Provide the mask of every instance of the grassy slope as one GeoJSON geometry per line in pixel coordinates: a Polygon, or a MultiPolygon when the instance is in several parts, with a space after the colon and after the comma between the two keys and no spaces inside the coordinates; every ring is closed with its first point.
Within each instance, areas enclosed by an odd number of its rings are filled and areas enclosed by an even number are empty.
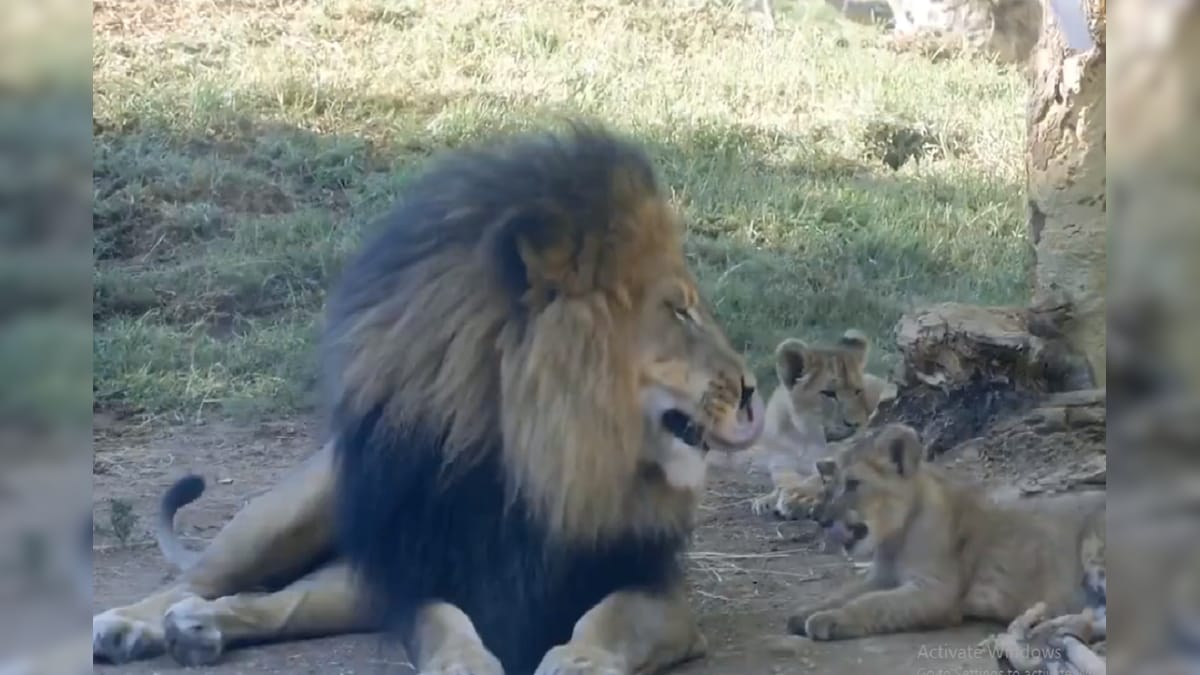
{"type": "Polygon", "coordinates": [[[765,34],[746,15],[711,4],[604,0],[225,0],[107,0],[95,9],[95,392],[99,406],[188,419],[215,410],[234,415],[292,412],[307,406],[313,381],[315,321],[340,262],[412,169],[431,153],[505,130],[527,128],[575,111],[600,118],[647,141],[690,221],[689,253],[720,318],[769,382],[771,349],[785,335],[820,341],[856,325],[880,341],[873,367],[887,367],[891,327],[904,309],[933,300],[1014,301],[1023,297],[1025,248],[1020,191],[1024,91],[1018,74],[968,60],[936,64],[883,50],[877,30],[834,21],[824,7],[794,6],[776,34],[765,34]],[[893,170],[885,161],[898,147],[923,148],[924,157],[893,170]]]}

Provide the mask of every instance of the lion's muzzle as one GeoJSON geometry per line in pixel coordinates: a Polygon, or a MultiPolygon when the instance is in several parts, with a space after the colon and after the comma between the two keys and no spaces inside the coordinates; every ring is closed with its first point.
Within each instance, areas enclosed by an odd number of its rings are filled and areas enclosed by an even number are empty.
{"type": "Polygon", "coordinates": [[[760,394],[753,387],[744,387],[736,413],[710,429],[706,439],[709,445],[715,449],[727,451],[736,451],[748,448],[758,440],[764,428],[765,406],[760,394]]]}

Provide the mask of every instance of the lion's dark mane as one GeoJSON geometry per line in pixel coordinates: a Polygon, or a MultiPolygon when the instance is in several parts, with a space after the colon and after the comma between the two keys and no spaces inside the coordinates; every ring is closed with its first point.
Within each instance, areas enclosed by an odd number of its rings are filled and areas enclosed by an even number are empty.
{"type": "MultiPolygon", "coordinates": [[[[548,649],[569,639],[576,620],[611,592],[622,589],[663,590],[681,573],[680,556],[687,535],[624,535],[586,546],[563,544],[520,500],[512,501],[505,477],[499,428],[492,439],[464,454],[478,459],[463,466],[446,466],[445,431],[418,420],[397,429],[385,412],[386,399],[363,413],[359,404],[350,404],[342,373],[345,340],[353,340],[356,320],[383,301],[412,288],[411,281],[401,281],[407,268],[452,246],[483,250],[480,264],[493,266],[497,282],[511,297],[511,322],[526,323],[519,299],[526,283],[518,255],[503,239],[490,241],[495,219],[527,204],[549,205],[576,223],[601,222],[612,214],[602,199],[613,172],[636,167],[652,182],[652,168],[638,148],[593,128],[576,128],[566,136],[533,135],[515,139],[500,151],[452,153],[410,184],[400,202],[384,220],[382,229],[347,266],[329,301],[322,357],[331,396],[327,420],[336,443],[338,490],[336,513],[340,551],[359,573],[386,626],[407,636],[415,610],[429,600],[452,602],[470,617],[487,647],[500,659],[508,675],[531,674],[548,649]],[[471,209],[471,217],[454,216],[466,208],[471,209]]],[[[440,321],[436,308],[429,308],[428,322],[440,321]]]]}

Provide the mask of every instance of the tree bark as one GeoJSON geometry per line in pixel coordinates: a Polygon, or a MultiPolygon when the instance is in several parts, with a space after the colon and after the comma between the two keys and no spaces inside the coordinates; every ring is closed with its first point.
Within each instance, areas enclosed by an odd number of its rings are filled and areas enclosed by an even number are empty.
{"type": "Polygon", "coordinates": [[[1032,284],[1033,308],[1054,308],[1060,316],[1056,327],[1065,343],[1084,358],[1091,371],[1092,386],[1105,387],[1106,375],[1107,202],[1106,197],[1105,103],[1106,99],[1104,0],[1065,0],[1085,3],[1091,45],[1082,51],[1070,48],[1058,14],[1046,11],[1041,35],[1031,64],[1035,80],[1027,114],[1026,164],[1028,208],[1027,219],[1035,260],[1032,284]]]}

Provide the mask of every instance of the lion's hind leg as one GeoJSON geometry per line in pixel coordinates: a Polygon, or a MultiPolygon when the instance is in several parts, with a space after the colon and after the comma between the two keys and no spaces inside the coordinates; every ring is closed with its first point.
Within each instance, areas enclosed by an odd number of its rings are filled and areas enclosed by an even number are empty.
{"type": "Polygon", "coordinates": [[[297,471],[266,493],[253,499],[234,516],[184,572],[182,581],[133,604],[108,610],[93,616],[92,630],[93,658],[101,662],[120,663],[156,656],[166,649],[164,618],[167,610],[185,601],[198,608],[220,601],[237,604],[234,600],[223,599],[263,585],[278,585],[302,575],[327,554],[332,545],[332,446],[327,444],[297,471]]]}
{"type": "Polygon", "coordinates": [[[355,581],[348,566],[340,562],[321,568],[279,591],[268,593],[240,593],[207,600],[193,595],[183,598],[166,610],[163,627],[166,649],[176,661],[185,666],[209,665],[216,662],[228,647],[240,644],[280,641],[369,631],[374,629],[362,608],[355,581]]]}
{"type": "Polygon", "coordinates": [[[165,646],[162,618],[169,607],[192,594],[183,586],[174,586],[158,592],[134,604],[105,611],[93,617],[92,626],[93,659],[114,664],[120,664],[135,660],[154,657],[164,652],[165,646]]]}

